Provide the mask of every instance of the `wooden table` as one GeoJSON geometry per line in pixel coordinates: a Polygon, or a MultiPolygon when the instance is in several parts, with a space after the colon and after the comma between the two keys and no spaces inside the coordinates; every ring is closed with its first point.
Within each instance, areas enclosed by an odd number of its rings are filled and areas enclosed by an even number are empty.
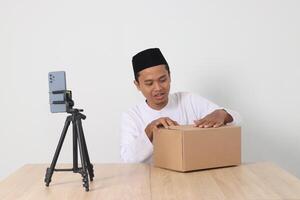
{"type": "MultiPolygon", "coordinates": [[[[195,199],[200,200],[241,200],[245,199],[254,200],[280,200],[278,199],[293,200],[300,200],[300,180],[271,163],[257,163],[253,164],[244,164],[240,166],[207,170],[185,173],[170,171],[158,168],[145,164],[100,164],[94,165],[95,177],[94,181],[90,185],[90,191],[86,193],[82,185],[81,175],[70,172],[54,172],[49,188],[44,185],[44,180],[45,171],[48,165],[34,164],[25,165],[0,183],[0,200],[13,199],[25,199],[32,200],[53,199],[62,200],[69,199],[73,200],[82,199],[101,199],[108,200],[112,199],[121,200],[126,199],[130,200],[139,199],[148,200],[153,199],[155,200],[160,199],[164,200],[173,199],[191,200],[195,199]]],[[[61,165],[58,167],[67,167],[61,165]]]]}

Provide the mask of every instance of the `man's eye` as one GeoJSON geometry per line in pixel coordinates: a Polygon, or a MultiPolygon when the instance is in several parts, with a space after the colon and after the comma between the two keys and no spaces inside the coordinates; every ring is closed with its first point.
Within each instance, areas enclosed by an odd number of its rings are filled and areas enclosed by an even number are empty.
{"type": "Polygon", "coordinates": [[[161,79],[160,82],[165,82],[167,80],[165,79],[161,79]]]}
{"type": "Polygon", "coordinates": [[[151,86],[153,84],[151,83],[145,83],[146,86],[151,86]]]}

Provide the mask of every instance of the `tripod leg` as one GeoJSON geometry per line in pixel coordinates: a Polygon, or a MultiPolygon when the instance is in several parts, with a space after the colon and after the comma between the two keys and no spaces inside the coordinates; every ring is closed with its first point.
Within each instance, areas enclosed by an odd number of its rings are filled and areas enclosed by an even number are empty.
{"type": "Polygon", "coordinates": [[[72,119],[73,133],[73,172],[78,172],[78,143],[77,138],[78,140],[78,135],[77,131],[76,122],[74,118],[72,119]]]}
{"type": "Polygon", "coordinates": [[[78,141],[80,154],[82,167],[81,173],[83,180],[83,186],[84,186],[86,191],[89,191],[89,183],[87,169],[86,155],[84,150],[83,137],[82,138],[83,134],[81,131],[82,130],[81,123],[81,119],[77,119],[76,122],[78,137],[78,141]]]}
{"type": "Polygon", "coordinates": [[[54,155],[50,168],[47,168],[45,177],[44,181],[46,184],[46,186],[49,186],[49,184],[51,181],[51,180],[55,167],[60,151],[64,141],[64,139],[66,135],[71,120],[68,116],[65,122],[64,126],[59,142],[54,155]]]}
{"type": "Polygon", "coordinates": [[[90,180],[93,181],[94,175],[93,166],[90,162],[89,156],[86,143],[84,134],[81,121],[78,122],[79,124],[80,131],[82,134],[83,150],[84,150],[86,159],[88,172],[90,177],[90,180]]]}

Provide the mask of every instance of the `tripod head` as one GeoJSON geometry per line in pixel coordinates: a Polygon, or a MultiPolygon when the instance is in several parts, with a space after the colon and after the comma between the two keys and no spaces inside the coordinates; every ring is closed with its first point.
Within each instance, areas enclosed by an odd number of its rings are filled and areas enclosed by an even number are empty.
{"type": "Polygon", "coordinates": [[[72,98],[72,92],[70,90],[66,90],[64,91],[55,91],[54,93],[60,92],[64,94],[64,100],[62,101],[54,101],[51,103],[56,104],[60,104],[65,105],[66,110],[64,111],[66,112],[73,115],[74,116],[79,116],[83,119],[86,119],[86,116],[80,112],[82,112],[85,110],[81,109],[73,108],[74,104],[74,102],[72,98]]]}

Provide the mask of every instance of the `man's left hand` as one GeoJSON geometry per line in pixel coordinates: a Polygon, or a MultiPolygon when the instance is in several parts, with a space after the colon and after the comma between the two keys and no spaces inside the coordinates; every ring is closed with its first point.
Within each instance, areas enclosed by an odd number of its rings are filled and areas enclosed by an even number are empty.
{"type": "Polygon", "coordinates": [[[209,114],[203,118],[199,120],[195,120],[194,122],[196,127],[205,128],[210,128],[214,127],[215,128],[220,127],[227,124],[228,123],[232,122],[233,120],[232,116],[225,111],[226,110],[221,109],[220,110],[216,110],[209,114]]]}

